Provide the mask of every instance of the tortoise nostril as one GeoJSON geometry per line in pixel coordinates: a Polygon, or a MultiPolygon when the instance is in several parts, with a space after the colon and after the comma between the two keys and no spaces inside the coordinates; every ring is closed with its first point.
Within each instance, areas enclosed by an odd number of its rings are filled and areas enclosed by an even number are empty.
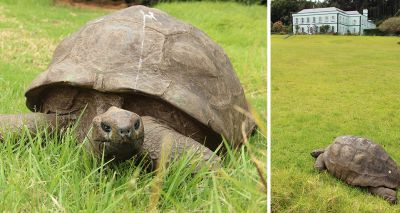
{"type": "Polygon", "coordinates": [[[120,135],[124,137],[125,136],[130,136],[131,131],[129,130],[131,129],[120,129],[119,132],[120,135]]]}

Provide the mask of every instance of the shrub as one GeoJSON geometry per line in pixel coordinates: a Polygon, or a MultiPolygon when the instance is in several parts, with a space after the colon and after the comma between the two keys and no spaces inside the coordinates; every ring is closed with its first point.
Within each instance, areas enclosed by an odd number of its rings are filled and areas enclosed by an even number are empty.
{"type": "Polygon", "coordinates": [[[283,31],[284,27],[282,22],[280,21],[276,21],[278,22],[273,23],[272,28],[272,32],[279,33],[283,31]]]}
{"type": "Polygon", "coordinates": [[[285,33],[288,34],[292,34],[293,32],[293,26],[294,25],[290,24],[289,25],[285,27],[285,33]]]}
{"type": "Polygon", "coordinates": [[[300,29],[299,25],[295,25],[295,32],[293,33],[297,34],[301,32],[299,31],[300,29]]]}
{"type": "Polygon", "coordinates": [[[386,19],[383,23],[379,25],[379,30],[385,33],[390,34],[400,35],[400,17],[392,17],[387,19],[386,19]]]}
{"type": "Polygon", "coordinates": [[[383,32],[378,29],[364,29],[364,35],[369,36],[385,36],[386,34],[387,33],[383,32]]]}
{"type": "Polygon", "coordinates": [[[320,28],[320,32],[321,34],[325,34],[329,33],[331,28],[330,25],[322,25],[320,28]]]}

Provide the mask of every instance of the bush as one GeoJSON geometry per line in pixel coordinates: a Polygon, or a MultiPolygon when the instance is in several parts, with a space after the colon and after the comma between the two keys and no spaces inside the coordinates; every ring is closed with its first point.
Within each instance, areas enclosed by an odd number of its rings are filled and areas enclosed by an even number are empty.
{"type": "Polygon", "coordinates": [[[295,25],[295,32],[293,33],[297,34],[300,33],[300,29],[299,25],[295,25]]]}
{"type": "Polygon", "coordinates": [[[322,25],[320,28],[320,32],[321,34],[325,34],[329,33],[331,28],[330,25],[322,25]]]}
{"type": "Polygon", "coordinates": [[[378,29],[364,29],[364,35],[369,36],[385,36],[386,34],[387,33],[383,32],[378,29]]]}
{"type": "Polygon", "coordinates": [[[400,17],[392,17],[387,19],[386,19],[383,23],[379,25],[379,30],[385,33],[389,34],[400,35],[400,17]]]}
{"type": "Polygon", "coordinates": [[[279,33],[283,31],[284,27],[282,22],[280,21],[276,21],[278,22],[273,23],[272,28],[272,32],[279,33]]]}
{"type": "Polygon", "coordinates": [[[284,30],[286,34],[292,34],[293,32],[293,25],[292,24],[288,24],[290,25],[286,26],[284,30]]]}

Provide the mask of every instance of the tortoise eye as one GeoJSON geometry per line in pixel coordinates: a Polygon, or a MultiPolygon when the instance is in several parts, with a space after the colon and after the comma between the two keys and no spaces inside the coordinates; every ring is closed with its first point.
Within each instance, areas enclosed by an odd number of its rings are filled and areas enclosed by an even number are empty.
{"type": "Polygon", "coordinates": [[[134,125],[135,130],[138,130],[140,126],[140,120],[137,120],[134,125]]]}
{"type": "Polygon", "coordinates": [[[106,132],[107,133],[111,132],[111,126],[102,122],[101,125],[102,130],[106,132]]]}

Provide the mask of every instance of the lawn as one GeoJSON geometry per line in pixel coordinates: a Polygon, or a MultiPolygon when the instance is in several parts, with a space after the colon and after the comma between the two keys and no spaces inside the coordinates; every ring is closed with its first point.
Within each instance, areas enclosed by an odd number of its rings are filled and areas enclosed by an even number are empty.
{"type": "Polygon", "coordinates": [[[313,149],[327,147],[337,135],[357,135],[369,138],[382,145],[395,161],[400,163],[400,95],[399,91],[400,73],[400,47],[397,43],[400,38],[392,37],[340,36],[294,36],[286,39],[282,36],[272,36],[272,168],[272,211],[307,212],[389,212],[400,211],[400,206],[392,206],[382,199],[369,194],[364,190],[349,186],[326,173],[319,173],[313,169],[314,160],[309,154],[313,149]]]}
{"type": "MultiPolygon", "coordinates": [[[[60,138],[49,135],[44,131],[34,138],[22,132],[18,138],[8,138],[0,144],[0,211],[60,211],[75,212],[83,210],[91,212],[141,212],[155,210],[164,211],[255,212],[266,212],[266,195],[254,162],[258,162],[261,168],[265,167],[266,157],[266,138],[261,127],[259,132],[250,139],[248,146],[228,153],[223,162],[223,167],[215,172],[202,171],[195,175],[191,175],[192,168],[187,168],[187,159],[183,158],[159,174],[142,172],[141,168],[129,162],[113,166],[94,160],[74,138],[73,130],[60,138]]],[[[110,12],[110,10],[94,9],[82,9],[59,5],[52,5],[50,0],[28,1],[0,0],[0,113],[4,114],[26,112],[24,92],[32,79],[45,70],[51,59],[52,53],[61,40],[90,20],[110,12]]],[[[160,4],[156,7],[172,15],[201,29],[223,47],[230,58],[244,89],[249,102],[261,117],[266,116],[266,8],[261,6],[247,6],[231,3],[194,2],[196,3],[182,3],[160,4]]]]}

